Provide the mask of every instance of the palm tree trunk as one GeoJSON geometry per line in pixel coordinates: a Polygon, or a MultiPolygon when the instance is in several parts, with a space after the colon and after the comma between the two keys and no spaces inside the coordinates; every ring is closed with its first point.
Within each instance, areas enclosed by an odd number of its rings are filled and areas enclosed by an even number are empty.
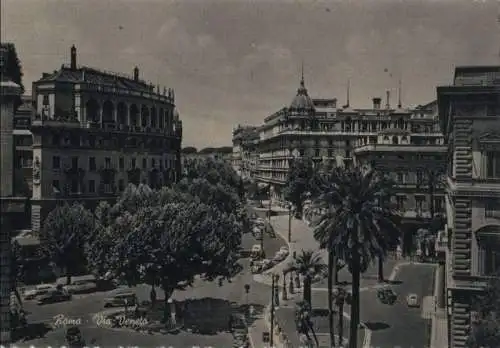
{"type": "Polygon", "coordinates": [[[312,333],[317,347],[319,347],[319,342],[317,338],[317,336],[314,329],[312,322],[309,322],[309,328],[312,333]]]}
{"type": "Polygon", "coordinates": [[[334,276],[333,283],[334,285],[338,285],[338,275],[339,271],[338,264],[338,258],[335,254],[333,257],[333,262],[334,276]]]}
{"type": "Polygon", "coordinates": [[[310,276],[306,276],[305,278],[304,276],[304,282],[303,287],[304,285],[303,298],[304,302],[306,302],[312,309],[311,298],[311,291],[312,281],[310,276]]]}
{"type": "Polygon", "coordinates": [[[334,268],[336,265],[334,261],[335,259],[334,255],[332,250],[328,250],[328,300],[329,318],[330,340],[330,347],[335,347],[334,323],[333,299],[333,284],[332,286],[334,268]]]}
{"type": "Polygon", "coordinates": [[[378,281],[380,282],[384,282],[384,261],[382,256],[379,256],[378,259],[378,281]]]}
{"type": "Polygon", "coordinates": [[[343,301],[341,301],[339,305],[338,324],[338,329],[339,343],[339,347],[342,347],[343,345],[343,331],[344,327],[343,312],[343,301]]]}
{"type": "Polygon", "coordinates": [[[352,295],[351,314],[349,342],[349,348],[358,348],[357,344],[358,328],[359,323],[360,319],[360,256],[355,252],[353,256],[352,263],[352,295]]]}

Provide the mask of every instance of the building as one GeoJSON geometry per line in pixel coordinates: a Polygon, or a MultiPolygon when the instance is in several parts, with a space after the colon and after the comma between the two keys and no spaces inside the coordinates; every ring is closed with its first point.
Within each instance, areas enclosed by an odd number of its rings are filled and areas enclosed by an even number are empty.
{"type": "Polygon", "coordinates": [[[233,130],[233,136],[232,141],[233,145],[232,162],[233,169],[243,178],[251,178],[255,175],[259,158],[258,146],[259,144],[259,132],[258,127],[252,126],[244,126],[238,125],[238,127],[233,130]]]}
{"type": "Polygon", "coordinates": [[[430,210],[441,212],[444,206],[444,189],[441,185],[433,191],[434,205],[430,204],[428,196],[428,182],[427,178],[430,173],[442,173],[446,164],[446,148],[443,144],[443,137],[439,127],[436,101],[413,109],[402,108],[400,96],[396,108],[390,105],[390,92],[386,93],[385,105],[382,105],[382,98],[372,98],[372,108],[354,109],[349,105],[349,91],[346,105],[339,107],[335,98],[327,99],[314,99],[309,96],[302,77],[298,91],[289,107],[285,107],[265,119],[264,124],[260,129],[259,164],[256,177],[259,182],[271,185],[271,192],[274,199],[283,200],[283,188],[286,182],[290,160],[294,157],[310,156],[316,164],[323,162],[330,162],[337,166],[363,165],[395,173],[393,177],[401,183],[397,201],[405,213],[406,222],[420,223],[422,219],[430,218],[430,210]]]}
{"type": "Polygon", "coordinates": [[[1,309],[0,314],[0,344],[5,347],[11,343],[10,295],[11,291],[11,253],[10,255],[12,228],[13,222],[16,218],[17,214],[24,211],[26,203],[24,198],[15,197],[13,188],[14,180],[13,158],[14,152],[13,126],[14,120],[14,103],[21,93],[21,88],[15,83],[5,78],[4,69],[7,57],[7,51],[3,45],[0,48],[0,75],[2,79],[0,82],[0,166],[1,168],[0,193],[0,304],[1,309]]]}
{"type": "Polygon", "coordinates": [[[448,323],[448,346],[453,348],[464,347],[470,325],[474,322],[476,314],[471,311],[471,299],[483,290],[489,277],[496,275],[500,268],[500,66],[494,67],[456,67],[452,86],[437,87],[438,101],[441,127],[450,155],[448,161],[446,206],[447,216],[447,226],[440,236],[439,243],[443,256],[437,282],[440,286],[438,303],[440,307],[446,307],[448,323]]]}
{"type": "Polygon", "coordinates": [[[390,174],[395,181],[397,186],[396,202],[398,210],[402,213],[403,223],[421,227],[422,222],[428,221],[439,213],[444,213],[444,182],[443,177],[446,172],[447,148],[444,144],[444,139],[440,130],[437,104],[435,100],[427,105],[419,106],[412,110],[398,110],[398,122],[392,122],[391,127],[379,131],[373,136],[362,136],[357,141],[357,146],[354,150],[356,164],[372,168],[390,174]]]}
{"type": "Polygon", "coordinates": [[[40,223],[57,202],[78,200],[92,207],[101,200],[115,198],[129,184],[146,183],[154,188],[179,177],[181,168],[180,152],[182,137],[182,123],[176,110],[174,91],[147,83],[139,78],[139,70],[136,66],[131,77],[77,65],[77,53],[74,45],[71,49],[71,65],[62,65],[60,69],[51,73],[44,73],[41,78],[33,83],[33,93],[34,113],[31,125],[33,140],[32,201],[32,229],[37,232],[40,228],[40,223]]]}

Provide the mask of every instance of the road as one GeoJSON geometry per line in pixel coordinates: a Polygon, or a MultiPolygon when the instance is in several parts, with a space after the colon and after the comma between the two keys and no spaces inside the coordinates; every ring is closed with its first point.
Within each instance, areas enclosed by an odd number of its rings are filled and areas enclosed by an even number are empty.
{"type": "MultiPolygon", "coordinates": [[[[170,344],[174,347],[213,346],[213,347],[232,346],[233,338],[228,332],[221,332],[216,335],[200,335],[184,331],[176,335],[150,335],[122,329],[109,329],[96,326],[94,315],[104,309],[104,299],[118,290],[83,295],[75,295],[72,301],[39,306],[33,301],[25,301],[24,306],[28,313],[28,319],[30,323],[43,322],[53,326],[56,324],[56,317],[63,315],[65,319],[80,320],[82,331],[87,340],[96,339],[96,345],[102,346],[132,345],[149,346],[170,344]]],[[[232,304],[249,304],[254,306],[257,315],[270,302],[270,289],[267,285],[255,282],[249,270],[249,259],[241,259],[243,271],[232,279],[231,282],[224,281],[221,287],[217,281],[209,282],[199,279],[195,280],[193,286],[183,291],[174,291],[173,300],[182,301],[188,299],[196,299],[209,298],[221,305],[219,314],[216,308],[211,308],[209,312],[205,313],[208,319],[226,314],[226,309],[232,304]],[[250,285],[249,294],[245,293],[245,283],[250,285]]],[[[64,343],[64,324],[45,334],[44,338],[20,342],[20,346],[39,345],[51,344],[56,346],[64,343]]],[[[267,255],[272,255],[286,244],[280,237],[272,238],[265,235],[264,248],[267,255]]],[[[146,285],[140,285],[131,289],[137,294],[139,301],[149,300],[150,287],[146,285]]],[[[242,244],[243,249],[259,242],[249,235],[245,235],[242,244]]],[[[158,300],[162,300],[164,296],[162,291],[157,289],[158,300]]]]}
{"type": "MultiPolygon", "coordinates": [[[[398,294],[398,301],[392,306],[382,304],[377,298],[375,289],[363,291],[360,298],[361,320],[371,331],[371,347],[399,347],[403,348],[418,347],[426,347],[429,343],[430,333],[427,328],[431,320],[423,319],[422,308],[409,308],[406,304],[406,296],[411,293],[416,293],[421,300],[426,296],[431,296],[433,291],[434,265],[417,264],[401,266],[399,271],[391,288],[398,294]]],[[[313,307],[319,309],[327,309],[327,293],[315,291],[313,295],[313,307]]],[[[329,333],[328,317],[316,317],[314,321],[315,329],[320,333],[329,333]]],[[[348,335],[348,321],[346,320],[344,326],[344,335],[348,335]]],[[[344,313],[350,313],[350,306],[346,305],[344,309],[344,313]]]]}

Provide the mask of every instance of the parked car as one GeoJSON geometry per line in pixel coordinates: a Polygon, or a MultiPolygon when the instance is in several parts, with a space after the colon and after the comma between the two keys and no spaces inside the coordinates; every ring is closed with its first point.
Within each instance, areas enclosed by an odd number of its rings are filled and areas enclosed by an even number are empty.
{"type": "Polygon", "coordinates": [[[124,290],[126,291],[116,293],[116,294],[105,299],[104,307],[116,307],[133,306],[135,305],[137,301],[135,293],[130,291],[124,290]]]}
{"type": "Polygon", "coordinates": [[[23,296],[25,300],[33,300],[37,297],[48,293],[53,290],[55,290],[55,286],[51,284],[42,284],[36,286],[35,289],[28,290],[24,292],[23,296]]]}
{"type": "Polygon", "coordinates": [[[71,300],[71,294],[69,294],[66,290],[62,289],[63,290],[53,290],[44,295],[39,296],[38,304],[40,305],[59,302],[67,301],[71,300]]]}
{"type": "Polygon", "coordinates": [[[406,299],[407,305],[409,307],[415,307],[415,308],[420,306],[419,303],[419,299],[417,294],[412,293],[408,295],[406,299]]]}
{"type": "Polygon", "coordinates": [[[97,291],[97,285],[95,281],[93,280],[78,280],[68,285],[65,285],[64,288],[67,291],[71,294],[77,294],[90,293],[96,291],[97,291]]]}
{"type": "Polygon", "coordinates": [[[261,245],[257,244],[256,244],[252,246],[251,253],[251,257],[253,260],[258,259],[260,258],[262,254],[262,250],[261,245]]]}
{"type": "Polygon", "coordinates": [[[262,261],[254,261],[252,265],[251,266],[251,270],[252,274],[254,274],[261,273],[263,269],[262,265],[262,261]]]}

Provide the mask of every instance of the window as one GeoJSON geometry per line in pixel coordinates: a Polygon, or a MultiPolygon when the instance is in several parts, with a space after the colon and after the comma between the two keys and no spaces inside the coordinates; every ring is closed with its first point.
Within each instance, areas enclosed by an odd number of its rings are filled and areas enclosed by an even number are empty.
{"type": "Polygon", "coordinates": [[[486,177],[489,178],[500,178],[500,152],[487,152],[486,155],[486,177]]]}
{"type": "Polygon", "coordinates": [[[49,105],[49,96],[47,95],[43,95],[43,103],[44,107],[45,105],[49,105]]]}
{"type": "Polygon", "coordinates": [[[106,169],[110,169],[111,167],[111,159],[110,157],[106,157],[105,160],[105,167],[106,169]]]}
{"type": "Polygon", "coordinates": [[[328,150],[328,157],[333,157],[333,150],[328,150]]]}
{"type": "Polygon", "coordinates": [[[60,157],[58,156],[53,156],[52,161],[52,168],[55,169],[60,169],[60,157]]]}
{"type": "Polygon", "coordinates": [[[146,169],[147,167],[147,160],[148,159],[144,158],[143,157],[142,164],[143,169],[146,169]]]}
{"type": "Polygon", "coordinates": [[[71,193],[79,193],[79,188],[78,181],[77,179],[73,179],[72,181],[71,179],[71,193]]]}
{"type": "Polygon", "coordinates": [[[346,158],[350,158],[351,156],[351,155],[350,151],[346,151],[345,154],[345,156],[346,158]]]}
{"type": "Polygon", "coordinates": [[[443,198],[439,197],[438,197],[434,199],[434,204],[435,212],[443,212],[444,210],[444,205],[443,198]]]}
{"type": "Polygon", "coordinates": [[[89,189],[88,190],[89,193],[95,193],[95,180],[89,180],[88,185],[89,189]]]}
{"type": "Polygon", "coordinates": [[[120,157],[119,160],[119,169],[122,170],[123,170],[125,166],[124,162],[124,158],[122,157],[120,157]]]}
{"type": "Polygon", "coordinates": [[[320,156],[320,149],[315,149],[315,156],[318,157],[320,156]]]}
{"type": "Polygon", "coordinates": [[[397,174],[397,182],[403,184],[404,182],[404,174],[400,172],[398,173],[397,174]]]}
{"type": "Polygon", "coordinates": [[[52,145],[57,146],[59,146],[61,141],[60,136],[58,135],[53,135],[52,138],[52,145]]]}
{"type": "Polygon", "coordinates": [[[485,217],[492,218],[500,218],[500,202],[496,199],[487,199],[485,203],[485,217]]]}
{"type": "Polygon", "coordinates": [[[60,190],[60,184],[59,180],[53,180],[52,184],[53,188],[54,191],[59,192],[60,190]]]}
{"type": "Polygon", "coordinates": [[[119,179],[118,184],[119,191],[123,191],[125,187],[124,183],[124,179],[119,179]]]}
{"type": "Polygon", "coordinates": [[[169,163],[168,159],[165,159],[165,168],[169,168],[170,166],[169,167],[169,163]]]}
{"type": "Polygon", "coordinates": [[[404,196],[396,196],[397,209],[401,211],[404,211],[405,206],[404,208],[406,197],[404,196]]]}
{"type": "Polygon", "coordinates": [[[153,169],[156,165],[156,162],[154,158],[152,158],[151,161],[151,166],[153,169]]]}
{"type": "Polygon", "coordinates": [[[95,171],[96,169],[96,161],[95,157],[89,157],[89,171],[95,171]]]}
{"type": "Polygon", "coordinates": [[[72,165],[71,163],[71,168],[74,170],[78,169],[79,165],[78,166],[79,162],[79,158],[77,156],[73,156],[75,157],[72,157],[71,161],[72,165]]]}
{"type": "Polygon", "coordinates": [[[423,211],[424,201],[425,203],[425,197],[423,196],[417,196],[415,197],[416,205],[416,209],[417,215],[421,215],[423,211]]]}
{"type": "Polygon", "coordinates": [[[416,175],[417,185],[419,185],[423,183],[423,172],[421,170],[417,170],[416,175]]]}
{"type": "Polygon", "coordinates": [[[131,169],[135,169],[136,167],[136,160],[137,159],[133,158],[131,160],[131,166],[130,164],[131,169]]]}

